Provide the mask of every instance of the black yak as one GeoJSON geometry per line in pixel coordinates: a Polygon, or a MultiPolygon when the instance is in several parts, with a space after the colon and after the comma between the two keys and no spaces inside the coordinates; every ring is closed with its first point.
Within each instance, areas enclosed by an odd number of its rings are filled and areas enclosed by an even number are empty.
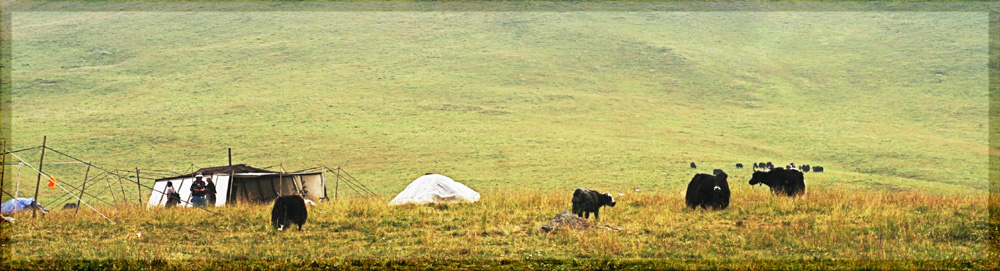
{"type": "Polygon", "coordinates": [[[796,169],[788,170],[779,167],[767,172],[759,171],[754,172],[749,182],[750,185],[763,184],[768,185],[774,194],[779,195],[795,196],[804,195],[806,191],[806,186],[802,172],[796,169]]]}
{"type": "Polygon", "coordinates": [[[824,168],[821,166],[814,166],[816,167],[812,167],[812,171],[815,172],[824,172],[824,168]]]}
{"type": "Polygon", "coordinates": [[[721,169],[713,169],[713,173],[711,174],[716,175],[717,175],[721,173],[723,173],[725,172],[721,169]]]}
{"type": "Polygon", "coordinates": [[[305,201],[300,195],[288,195],[286,196],[281,196],[276,199],[272,211],[272,215],[271,219],[272,225],[275,229],[280,231],[286,228],[290,228],[291,224],[293,223],[297,225],[300,231],[308,216],[305,201]]]}
{"type": "Polygon", "coordinates": [[[605,205],[613,207],[617,204],[616,203],[610,193],[601,193],[597,191],[581,188],[577,188],[574,192],[572,200],[572,212],[577,215],[585,218],[589,218],[589,213],[593,213],[595,217],[595,220],[599,220],[599,208],[605,205]]]}
{"type": "Polygon", "coordinates": [[[688,186],[685,199],[688,207],[695,209],[699,206],[703,208],[724,209],[728,207],[730,198],[730,191],[727,180],[728,175],[723,172],[715,175],[703,174],[696,174],[692,179],[688,186]]]}
{"type": "Polygon", "coordinates": [[[741,169],[743,168],[743,164],[741,163],[736,163],[736,168],[741,169]]]}
{"type": "Polygon", "coordinates": [[[690,166],[692,169],[696,169],[697,167],[695,163],[693,161],[692,163],[691,161],[690,166]]]}
{"type": "Polygon", "coordinates": [[[773,166],[772,162],[767,162],[766,164],[766,168],[770,169],[774,169],[774,164],[773,166]]]}
{"type": "Polygon", "coordinates": [[[804,172],[809,172],[811,168],[810,165],[806,164],[807,165],[803,165],[799,168],[804,172]]]}

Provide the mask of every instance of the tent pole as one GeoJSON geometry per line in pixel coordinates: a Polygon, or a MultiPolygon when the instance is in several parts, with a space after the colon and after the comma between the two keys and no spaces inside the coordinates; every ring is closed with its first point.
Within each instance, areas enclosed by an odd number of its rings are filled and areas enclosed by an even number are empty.
{"type": "Polygon", "coordinates": [[[228,148],[228,154],[229,166],[232,166],[232,153],[231,148],[228,148]]]}
{"type": "Polygon", "coordinates": [[[322,181],[322,187],[323,185],[324,193],[323,198],[327,199],[328,201],[328,191],[326,185],[326,181],[325,174],[327,173],[327,169],[326,166],[323,166],[323,170],[321,175],[322,181]]]}
{"type": "Polygon", "coordinates": [[[122,180],[122,178],[119,172],[119,169],[116,168],[115,170],[115,174],[118,178],[122,195],[123,201],[122,205],[127,205],[127,198],[124,190],[124,186],[122,180]]]}
{"type": "Polygon", "coordinates": [[[84,180],[81,188],[81,192],[79,198],[78,196],[78,201],[75,209],[74,215],[78,214],[79,208],[80,210],[79,206],[81,203],[83,195],[84,197],[84,193],[86,186],[87,180],[89,176],[89,171],[91,167],[89,162],[88,167],[86,171],[84,180]]]}
{"type": "MultiPolygon", "coordinates": [[[[175,191],[179,194],[183,186],[183,182],[186,180],[183,178],[181,178],[181,180],[178,185],[177,187],[176,185],[175,191]]],[[[184,205],[186,206],[190,200],[190,193],[189,196],[188,201],[183,202],[184,205]]]]}
{"type": "MultiPolygon", "coordinates": [[[[229,184],[227,186],[227,191],[224,205],[228,205],[230,201],[229,202],[229,197],[231,193],[232,189],[233,184],[234,186],[235,180],[235,170],[231,168],[231,171],[228,180],[229,184]]],[[[218,204],[218,195],[216,195],[216,204],[218,204]]],[[[218,184],[216,184],[217,188],[218,184]]]]}
{"type": "Polygon", "coordinates": [[[279,195],[280,195],[280,186],[276,189],[273,183],[273,180],[267,179],[269,180],[268,182],[270,186],[272,189],[272,191],[276,197],[279,195]]]}
{"type": "Polygon", "coordinates": [[[141,188],[140,171],[137,167],[136,169],[137,179],[137,191],[138,201],[140,208],[142,205],[142,197],[141,188]]]}
{"type": "MultiPolygon", "coordinates": [[[[38,196],[40,181],[41,176],[43,171],[42,170],[43,163],[46,146],[47,136],[43,136],[43,141],[41,155],[38,169],[38,173],[36,181],[36,187],[34,195],[34,199],[37,204],[38,201],[38,196]]],[[[36,208],[32,208],[32,218],[35,218],[37,213],[36,208]]]]}
{"type": "Polygon", "coordinates": [[[114,204],[117,205],[117,201],[112,188],[110,185],[110,181],[108,181],[107,175],[106,173],[103,177],[103,178],[105,181],[108,191],[110,191],[113,199],[114,204]]]}

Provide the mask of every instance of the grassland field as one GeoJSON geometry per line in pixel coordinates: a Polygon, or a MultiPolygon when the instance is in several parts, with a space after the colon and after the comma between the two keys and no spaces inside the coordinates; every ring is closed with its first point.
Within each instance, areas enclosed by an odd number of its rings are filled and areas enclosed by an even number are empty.
{"type": "MultiPolygon", "coordinates": [[[[135,208],[136,185],[125,186],[130,208],[94,202],[117,223],[111,225],[92,212],[54,211],[42,219],[19,214],[18,224],[4,226],[4,259],[18,268],[120,268],[129,269],[242,268],[433,268],[619,268],[630,265],[652,268],[780,268],[995,269],[996,226],[995,180],[990,181],[989,138],[989,20],[987,12],[873,12],[445,11],[256,12],[196,11],[61,11],[42,8],[11,12],[6,40],[3,136],[12,151],[40,145],[45,135],[49,147],[109,169],[142,170],[144,180],[227,163],[226,149],[233,148],[233,162],[293,170],[323,165],[344,168],[374,190],[380,197],[359,197],[342,187],[337,201],[325,201],[313,209],[305,231],[272,232],[266,224],[268,206],[231,206],[213,211],[135,208]],[[622,203],[605,211],[601,223],[621,230],[541,234],[537,228],[568,205],[570,192],[580,186],[615,194],[622,203]],[[415,178],[428,172],[445,174],[483,193],[483,201],[474,204],[390,207],[385,204],[415,178]],[[810,195],[800,199],[774,198],[765,188],[748,186],[751,163],[763,161],[825,166],[826,173],[805,173],[810,195]],[[692,175],[724,168],[735,192],[731,208],[715,212],[684,209],[683,190],[692,175]]],[[[86,166],[48,151],[44,170],[69,185],[80,186],[86,166]]],[[[36,175],[25,166],[6,165],[4,192],[34,193],[36,175]]],[[[119,202],[122,194],[100,184],[92,191],[102,202],[119,202]]],[[[63,192],[43,187],[38,197],[43,204],[67,199],[63,192]]],[[[16,154],[37,167],[41,150],[27,150],[16,154]]]]}

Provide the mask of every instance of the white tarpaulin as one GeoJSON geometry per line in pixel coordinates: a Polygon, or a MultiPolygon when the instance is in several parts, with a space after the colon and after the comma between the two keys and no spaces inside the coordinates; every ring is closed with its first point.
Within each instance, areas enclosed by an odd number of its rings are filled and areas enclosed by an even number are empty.
{"type": "Polygon", "coordinates": [[[427,174],[416,179],[410,184],[389,203],[389,205],[398,205],[410,203],[419,204],[446,202],[477,202],[480,198],[480,194],[466,186],[445,176],[437,174],[427,174]]]}

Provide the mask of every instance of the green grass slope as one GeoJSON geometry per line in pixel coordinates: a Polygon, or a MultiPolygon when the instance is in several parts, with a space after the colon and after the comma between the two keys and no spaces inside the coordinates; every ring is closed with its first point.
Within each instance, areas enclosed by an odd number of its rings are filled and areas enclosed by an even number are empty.
{"type": "MultiPolygon", "coordinates": [[[[453,12],[18,12],[12,14],[12,105],[3,112],[11,115],[10,149],[38,146],[45,135],[52,147],[108,167],[185,170],[193,164],[204,167],[226,164],[225,148],[234,148],[234,162],[262,166],[282,164],[287,170],[321,165],[342,166],[383,194],[393,194],[424,172],[443,173],[478,189],[509,188],[568,191],[579,186],[616,191],[643,189],[680,191],[694,173],[726,168],[737,185],[749,179],[750,170],[736,171],[732,164],[765,161],[826,166],[826,174],[807,174],[807,181],[827,182],[833,186],[950,193],[987,190],[987,13],[888,12],[453,12]],[[706,169],[687,169],[692,160],[706,169]]],[[[72,183],[79,183],[84,166],[54,164],[45,168],[72,183]]],[[[21,156],[37,164],[38,152],[26,151],[21,156]]],[[[51,155],[45,161],[67,161],[51,155]]]]}

